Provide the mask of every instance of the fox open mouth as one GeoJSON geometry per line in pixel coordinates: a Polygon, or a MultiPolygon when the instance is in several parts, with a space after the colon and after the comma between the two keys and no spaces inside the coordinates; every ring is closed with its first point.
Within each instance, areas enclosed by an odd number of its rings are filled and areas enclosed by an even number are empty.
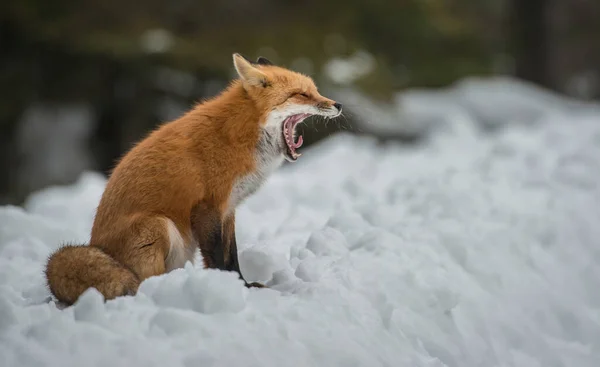
{"type": "Polygon", "coordinates": [[[290,161],[294,161],[302,155],[296,151],[303,143],[303,138],[300,134],[295,142],[295,127],[301,122],[312,114],[306,113],[301,114],[296,114],[288,117],[284,120],[283,125],[282,131],[283,137],[286,147],[285,156],[290,161]]]}

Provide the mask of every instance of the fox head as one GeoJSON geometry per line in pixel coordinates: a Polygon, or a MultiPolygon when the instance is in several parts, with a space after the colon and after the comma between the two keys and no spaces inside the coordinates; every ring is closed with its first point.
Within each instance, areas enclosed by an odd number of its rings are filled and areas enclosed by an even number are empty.
{"type": "Polygon", "coordinates": [[[302,145],[302,135],[296,140],[295,126],[310,116],[317,115],[329,118],[338,117],[342,111],[342,105],[334,100],[322,96],[318,91],[313,80],[308,76],[274,65],[267,59],[259,57],[256,62],[251,62],[236,52],[233,56],[233,62],[244,89],[260,111],[264,111],[264,116],[259,122],[261,127],[271,139],[269,143],[279,147],[287,161],[294,161],[301,155],[295,151],[302,145]]]}

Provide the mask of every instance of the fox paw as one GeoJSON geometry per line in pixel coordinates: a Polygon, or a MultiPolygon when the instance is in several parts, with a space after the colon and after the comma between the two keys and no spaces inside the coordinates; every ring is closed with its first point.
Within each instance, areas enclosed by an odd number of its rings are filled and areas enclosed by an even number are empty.
{"type": "Polygon", "coordinates": [[[251,288],[255,287],[256,288],[266,288],[268,287],[260,283],[256,282],[248,283],[246,281],[245,285],[246,287],[251,288]]]}

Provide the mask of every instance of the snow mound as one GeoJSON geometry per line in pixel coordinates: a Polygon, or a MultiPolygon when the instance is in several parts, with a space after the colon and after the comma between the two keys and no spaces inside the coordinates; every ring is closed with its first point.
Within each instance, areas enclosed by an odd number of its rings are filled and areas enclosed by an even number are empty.
{"type": "Polygon", "coordinates": [[[3,366],[398,366],[596,366],[600,356],[600,227],[600,115],[574,108],[548,109],[528,124],[507,124],[493,135],[484,135],[473,126],[478,117],[463,118],[451,112],[444,117],[462,127],[415,147],[378,143],[368,138],[341,134],[312,148],[296,163],[281,169],[237,211],[237,229],[241,267],[248,280],[268,283],[269,289],[246,289],[234,274],[190,266],[144,281],[136,297],[123,297],[104,303],[99,292],[89,289],[74,306],[60,310],[49,297],[42,274],[45,257],[63,242],[86,242],[105,179],[88,172],[74,185],[46,189],[31,196],[24,207],[0,207],[0,359],[3,366]]]}
{"type": "Polygon", "coordinates": [[[442,132],[449,132],[453,134],[462,129],[465,123],[474,128],[486,130],[499,128],[511,124],[531,124],[551,116],[563,115],[566,119],[574,114],[579,115],[600,114],[600,104],[567,98],[533,84],[509,77],[499,76],[484,78],[473,77],[462,80],[444,89],[416,88],[396,93],[389,104],[371,100],[362,94],[350,88],[331,90],[336,99],[343,100],[351,115],[358,117],[354,122],[359,131],[370,133],[380,136],[398,136],[408,138],[423,137],[442,132]]]}

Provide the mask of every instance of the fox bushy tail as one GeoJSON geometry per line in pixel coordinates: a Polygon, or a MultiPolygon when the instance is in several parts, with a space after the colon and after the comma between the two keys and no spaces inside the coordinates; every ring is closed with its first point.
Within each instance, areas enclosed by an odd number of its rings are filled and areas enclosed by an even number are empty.
{"type": "Polygon", "coordinates": [[[98,247],[86,245],[65,245],[51,255],[47,263],[45,273],[49,289],[58,300],[68,305],[75,303],[81,294],[91,287],[95,288],[103,295],[106,300],[125,295],[132,295],[136,293],[140,283],[136,275],[98,247]]]}

